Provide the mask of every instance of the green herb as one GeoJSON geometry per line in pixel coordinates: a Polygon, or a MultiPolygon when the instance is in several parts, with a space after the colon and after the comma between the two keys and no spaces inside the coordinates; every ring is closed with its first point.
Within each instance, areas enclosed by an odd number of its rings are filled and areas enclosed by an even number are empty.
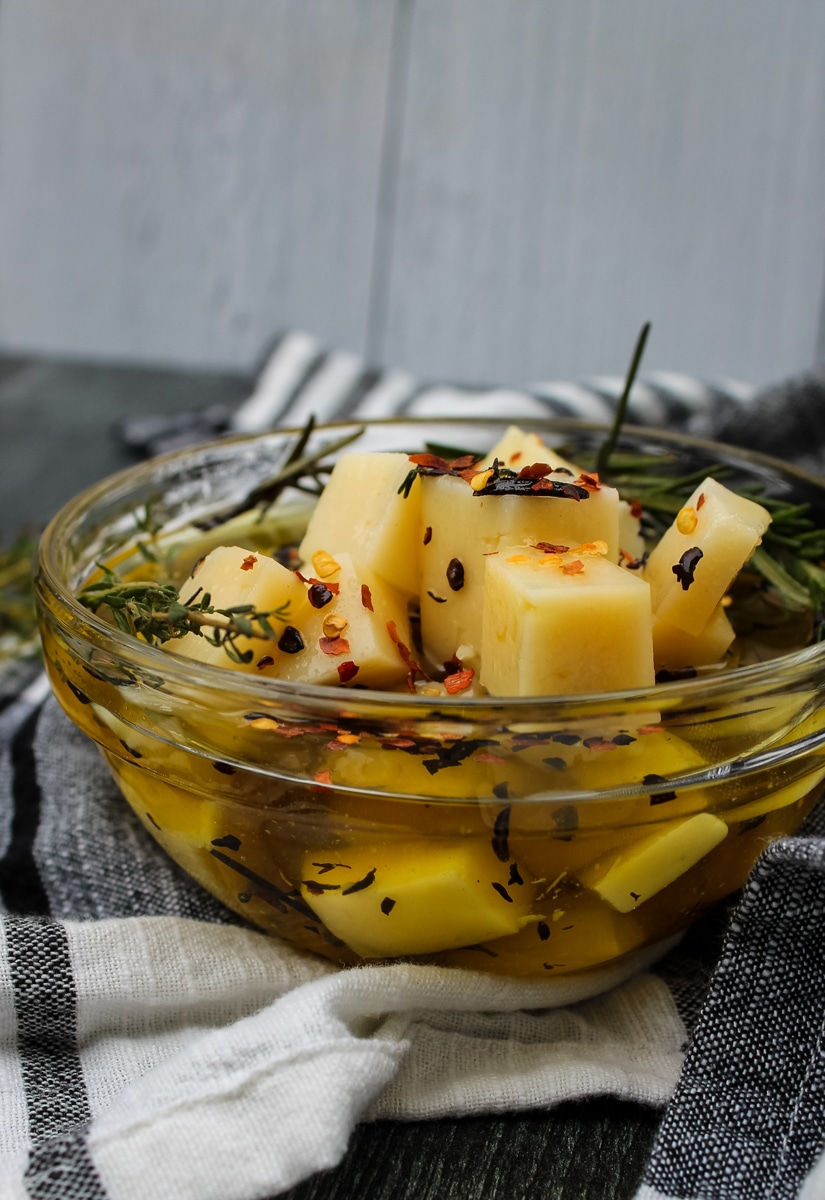
{"type": "Polygon", "coordinates": [[[79,602],[93,613],[107,608],[114,624],[125,633],[141,637],[150,644],[156,645],[180,638],[189,633],[204,637],[213,645],[222,647],[233,661],[246,664],[253,659],[253,650],[240,650],[237,645],[238,637],[257,638],[273,641],[276,637],[271,620],[287,624],[290,606],[289,601],[274,610],[262,612],[249,605],[240,605],[219,609],[211,605],[211,596],[200,589],[184,602],[175,586],[140,581],[124,582],[110,569],[98,563],[103,576],[84,587],[78,595],[79,602]]]}
{"type": "MultiPolygon", "coordinates": [[[[810,504],[792,504],[769,496],[760,485],[736,486],[737,493],[760,504],[770,513],[772,520],[760,545],[749,559],[748,566],[759,574],[775,595],[780,605],[790,612],[812,611],[817,641],[825,637],[825,529],[812,519],[810,504]]],[[[690,473],[676,472],[677,455],[627,453],[616,449],[625,420],[631,390],[640,364],[650,327],[647,322],[640,332],[610,430],[596,455],[596,470],[627,500],[641,503],[649,533],[659,536],[679,511],[699,483],[708,476],[723,480],[731,475],[731,468],[721,463],[715,463],[690,473]],[[673,474],[667,474],[667,467],[673,467],[673,474]]]]}
{"type": "Polygon", "coordinates": [[[0,661],[34,650],[37,644],[36,623],[32,574],[32,566],[36,543],[36,538],[22,533],[8,549],[0,549],[0,661]]]}

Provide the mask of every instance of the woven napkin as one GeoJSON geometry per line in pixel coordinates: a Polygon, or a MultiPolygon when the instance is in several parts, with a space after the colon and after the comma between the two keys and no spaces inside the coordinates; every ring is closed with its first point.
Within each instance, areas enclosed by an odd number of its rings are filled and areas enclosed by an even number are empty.
{"type": "MultiPolygon", "coordinates": [[[[44,678],[21,670],[0,683],[0,971],[0,1196],[47,1200],[136,1200],[147,1196],[231,1200],[271,1197],[340,1160],[356,1123],[380,1118],[415,1119],[543,1108],[563,1100],[607,1093],[664,1108],[664,1120],[638,1199],[796,1196],[812,1168],[805,1199],[822,1194],[815,1164],[825,1141],[823,1038],[825,1023],[825,811],[810,822],[804,834],[772,845],[729,921],[721,909],[655,965],[642,958],[583,982],[562,977],[533,984],[405,963],[343,970],[250,929],[179,871],[149,837],[120,797],[93,745],[76,730],[48,694],[44,678]]],[[[512,418],[554,412],[605,419],[622,385],[618,379],[486,393],[420,384],[402,372],[370,370],[352,356],[326,353],[306,334],[289,334],[276,345],[247,404],[217,422],[236,429],[346,415],[505,413],[512,418]]],[[[657,376],[635,385],[631,406],[633,419],[710,433],[721,420],[737,426],[763,402],[729,386],[708,387],[685,377],[657,376]]],[[[125,435],[152,450],[189,440],[193,431],[155,421],[150,435],[133,425],[125,435]]],[[[781,421],[782,404],[771,398],[770,420],[781,421]]],[[[809,429],[804,453],[817,452],[809,429]]]]}

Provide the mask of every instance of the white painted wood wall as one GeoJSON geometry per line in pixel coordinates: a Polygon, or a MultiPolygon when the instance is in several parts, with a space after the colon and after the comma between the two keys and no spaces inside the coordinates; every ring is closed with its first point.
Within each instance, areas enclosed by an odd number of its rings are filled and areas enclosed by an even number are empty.
{"type": "Polygon", "coordinates": [[[645,367],[764,383],[809,366],[824,349],[822,297],[825,274],[825,7],[820,0],[0,0],[0,350],[249,368],[274,332],[286,326],[306,328],[329,343],[427,375],[473,382],[516,382],[622,372],[641,321],[654,321],[645,367]]]}

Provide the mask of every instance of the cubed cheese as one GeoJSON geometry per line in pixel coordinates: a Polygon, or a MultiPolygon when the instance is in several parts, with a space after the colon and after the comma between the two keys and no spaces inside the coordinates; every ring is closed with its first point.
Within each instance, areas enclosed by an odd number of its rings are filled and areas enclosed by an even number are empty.
{"type": "Polygon", "coordinates": [[[618,857],[608,865],[603,858],[577,872],[579,881],[593,890],[620,912],[630,912],[672,883],[702,859],[724,839],[728,831],[726,823],[710,813],[700,813],[680,821],[667,823],[650,835],[623,849],[618,857]]]}
{"type": "Polygon", "coordinates": [[[762,506],[733,492],[709,476],[696,489],[649,556],[644,573],[650,585],[653,608],[657,618],[692,634],[701,634],[730,585],[770,524],[770,515],[762,506]]]}
{"type": "MultiPolygon", "coordinates": [[[[468,647],[464,659],[477,665],[481,642],[481,619],[485,557],[497,552],[500,546],[516,546],[539,542],[576,546],[584,542],[604,540],[611,558],[618,558],[618,493],[608,486],[586,492],[586,500],[537,494],[524,496],[479,496],[465,480],[450,476],[429,476],[421,479],[421,618],[423,643],[428,654],[437,664],[454,658],[460,646],[468,647]]],[[[570,476],[550,476],[570,483],[570,476]]]]}
{"type": "Polygon", "coordinates": [[[547,446],[536,433],[525,431],[514,425],[510,425],[502,437],[480,463],[479,468],[490,466],[497,458],[500,464],[518,472],[526,466],[541,462],[546,463],[555,470],[567,470],[574,476],[578,476],[581,469],[547,446]]]}
{"type": "Polygon", "coordinates": [[[312,852],[305,861],[301,890],[303,898],[332,933],[365,958],[432,953],[515,934],[531,920],[530,911],[536,892],[535,885],[519,876],[514,883],[509,867],[495,856],[488,841],[430,839],[360,846],[312,852]]]}
{"type": "Polygon", "coordinates": [[[406,597],[369,568],[355,563],[348,553],[317,551],[314,563],[324,571],[320,582],[333,595],[318,608],[310,607],[299,627],[303,647],[278,660],[277,673],[279,678],[290,682],[320,685],[351,683],[373,688],[390,687],[404,680],[409,670],[403,655],[412,645],[406,597]]]}
{"type": "Polygon", "coordinates": [[[718,604],[701,632],[690,634],[655,615],[653,623],[654,664],[657,670],[676,670],[688,667],[697,667],[720,662],[735,638],[735,632],[727,617],[723,604],[718,604]]]}
{"type": "Polygon", "coordinates": [[[649,590],[645,582],[592,549],[555,555],[531,547],[509,547],[487,558],[483,600],[482,681],[493,695],[559,695],[653,686],[654,681],[649,590]]]}
{"type": "Polygon", "coordinates": [[[331,549],[354,555],[364,568],[374,572],[395,588],[412,596],[418,593],[419,501],[419,483],[416,479],[407,497],[398,492],[412,466],[404,453],[384,452],[352,452],[343,455],[336,464],[314,511],[299,549],[300,557],[308,564],[317,549],[331,549]]]}
{"type": "MultiPolygon", "coordinates": [[[[212,605],[219,609],[251,604],[259,612],[276,612],[269,621],[276,636],[274,641],[252,638],[238,637],[234,645],[241,656],[251,649],[252,656],[249,662],[239,662],[228,655],[224,647],[214,645],[207,637],[192,633],[164,644],[165,649],[208,664],[256,673],[258,661],[266,655],[274,665],[283,655],[277,644],[286,627],[301,622],[308,608],[306,587],[295,573],[268,556],[236,546],[222,546],[214,549],[194,567],[193,572],[180,589],[181,601],[186,603],[196,596],[210,595],[212,605]]],[[[205,626],[205,634],[212,631],[205,626]]]]}

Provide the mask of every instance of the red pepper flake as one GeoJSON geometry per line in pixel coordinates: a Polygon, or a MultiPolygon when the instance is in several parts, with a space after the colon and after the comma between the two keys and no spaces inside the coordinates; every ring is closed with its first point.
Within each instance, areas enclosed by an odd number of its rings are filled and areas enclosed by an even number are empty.
{"type": "Polygon", "coordinates": [[[518,474],[518,479],[535,479],[542,478],[551,472],[551,466],[547,463],[533,463],[522,468],[518,474]]]}
{"type": "Polygon", "coordinates": [[[346,683],[353,679],[358,674],[360,669],[358,665],[352,661],[348,661],[338,665],[337,670],[341,683],[346,683]]]}
{"type": "Polygon", "coordinates": [[[699,494],[696,503],[696,510],[701,509],[705,502],[706,498],[703,492],[699,494]]]}
{"type": "Polygon", "coordinates": [[[423,544],[428,545],[432,538],[432,526],[427,526],[424,532],[423,539],[423,544]]]}
{"type": "Polygon", "coordinates": [[[322,770],[315,773],[314,778],[314,782],[321,784],[331,784],[331,776],[329,770],[322,770]]]}
{"type": "Polygon", "coordinates": [[[244,571],[252,570],[259,560],[255,554],[248,554],[241,564],[240,569],[244,571]]]}
{"type": "Polygon", "coordinates": [[[584,565],[581,560],[577,559],[562,565],[562,572],[566,575],[576,575],[584,572],[584,565]]]}
{"type": "Polygon", "coordinates": [[[630,501],[630,515],[636,519],[641,519],[643,515],[643,506],[641,500],[635,498],[630,501]]]}
{"type": "Polygon", "coordinates": [[[481,752],[476,755],[473,761],[481,763],[487,763],[498,764],[505,761],[503,758],[492,754],[488,752],[481,752]]]}
{"type": "Polygon", "coordinates": [[[569,551],[570,547],[565,545],[558,545],[547,542],[542,541],[532,544],[534,548],[543,553],[550,554],[563,554],[569,551]]]}
{"type": "Polygon", "coordinates": [[[418,453],[408,456],[410,462],[417,466],[425,467],[437,472],[446,474],[450,471],[450,466],[444,458],[430,453],[418,453]]]}
{"type": "Polygon", "coordinates": [[[608,751],[616,749],[616,743],[611,740],[604,739],[595,735],[594,737],[584,739],[582,745],[593,751],[608,751]]]}
{"type": "Polygon", "coordinates": [[[256,666],[258,670],[266,669],[274,664],[274,658],[269,655],[262,656],[257,662],[256,666]]]}
{"type": "Polygon", "coordinates": [[[339,637],[331,638],[323,637],[319,639],[319,646],[322,652],[329,656],[339,656],[350,653],[350,647],[349,643],[346,639],[339,637]]]}
{"type": "Polygon", "coordinates": [[[471,667],[446,676],[444,681],[444,685],[447,692],[452,695],[467,689],[471,685],[474,675],[474,671],[471,667]]]}
{"type": "Polygon", "coordinates": [[[369,586],[365,584],[361,584],[361,600],[362,606],[370,612],[374,612],[374,610],[371,593],[369,586]]]}
{"type": "Polygon", "coordinates": [[[307,582],[311,585],[319,584],[329,590],[333,596],[338,595],[340,591],[340,587],[339,583],[329,580],[321,580],[315,577],[311,577],[307,582]]]}
{"type": "Polygon", "coordinates": [[[636,731],[639,736],[663,732],[663,727],[661,726],[650,725],[639,727],[636,731]]]}
{"type": "Polygon", "coordinates": [[[579,476],[576,482],[581,486],[589,490],[596,491],[600,490],[601,486],[599,476],[594,473],[588,473],[582,472],[579,476]]]}
{"type": "Polygon", "coordinates": [[[381,742],[382,748],[395,749],[408,749],[413,748],[416,744],[413,738],[395,738],[393,739],[387,739],[381,742]]]}

